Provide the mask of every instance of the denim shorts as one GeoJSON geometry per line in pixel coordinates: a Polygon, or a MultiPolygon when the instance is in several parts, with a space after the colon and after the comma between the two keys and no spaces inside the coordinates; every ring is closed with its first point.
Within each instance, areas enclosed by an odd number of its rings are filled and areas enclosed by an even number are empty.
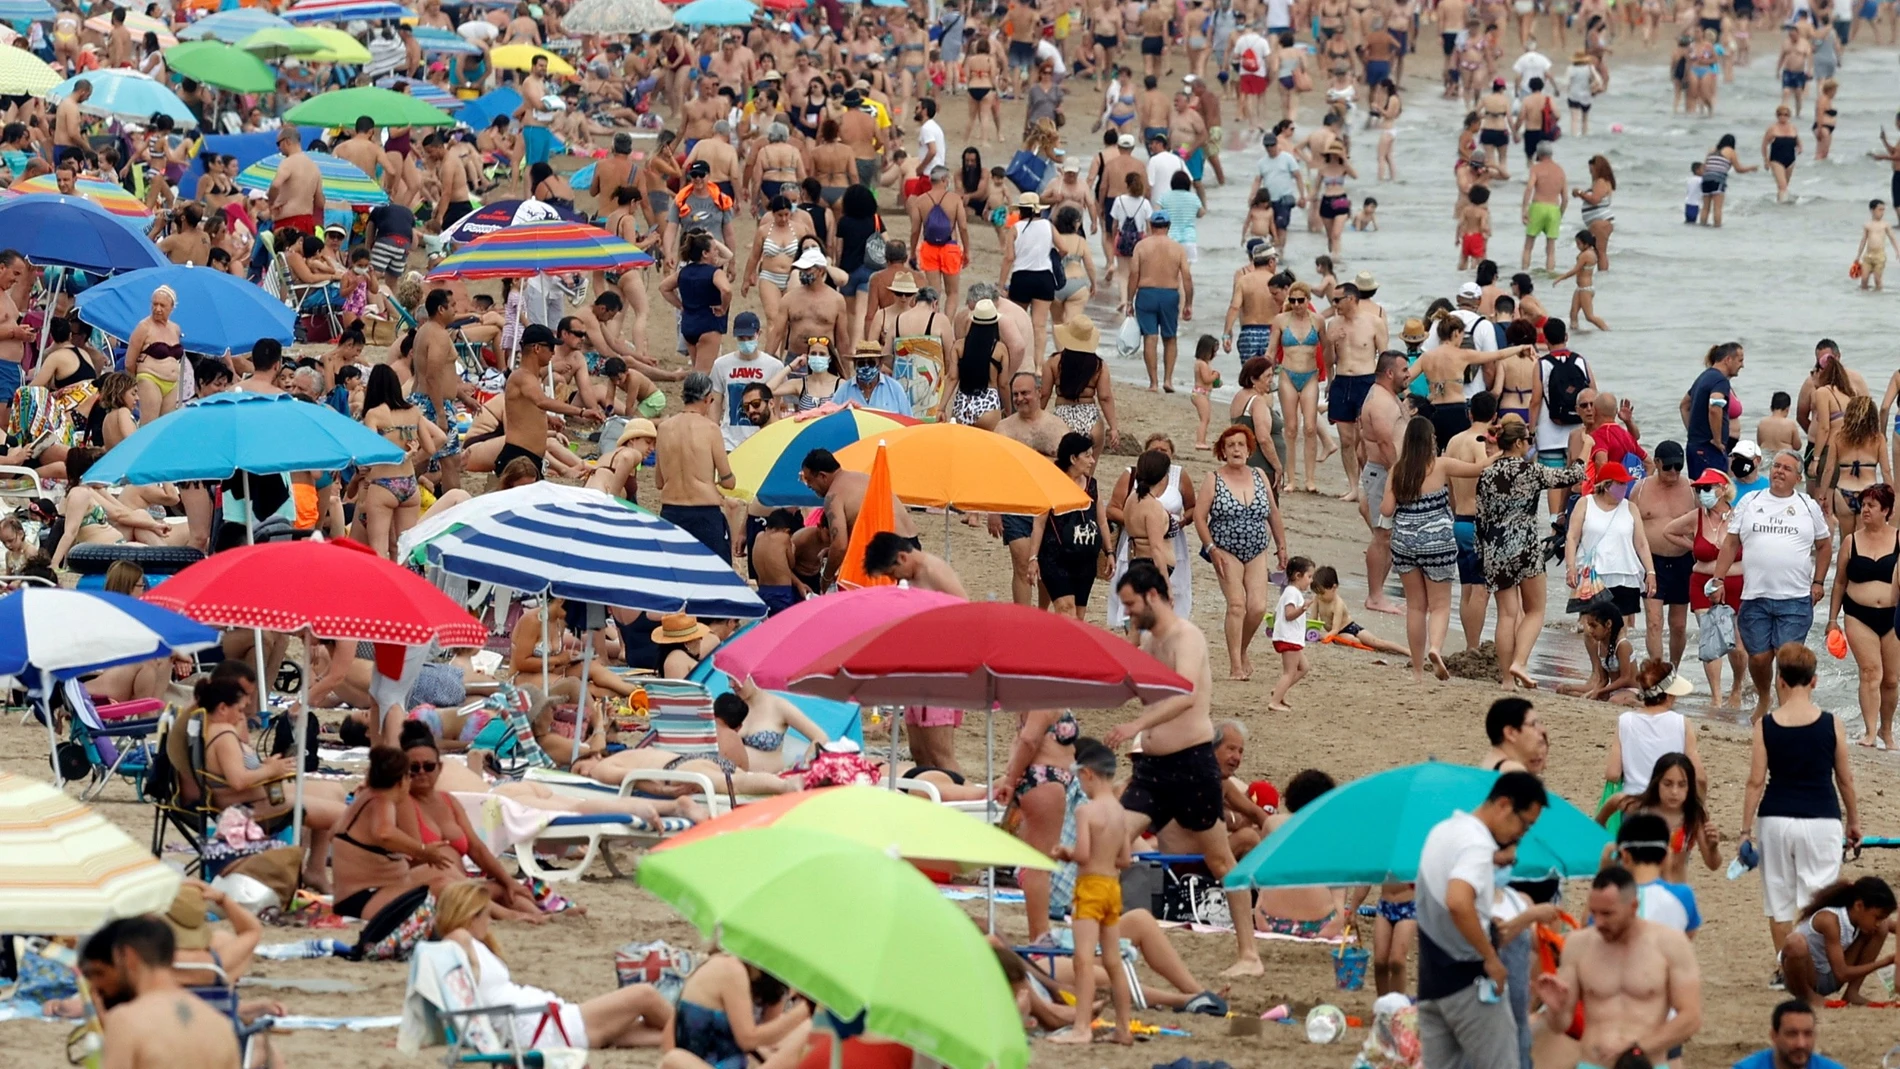
{"type": "Polygon", "coordinates": [[[1745,599],[1740,604],[1737,621],[1738,633],[1744,650],[1750,654],[1770,653],[1787,643],[1805,641],[1813,623],[1814,605],[1807,597],[1784,599],[1745,599]]]}

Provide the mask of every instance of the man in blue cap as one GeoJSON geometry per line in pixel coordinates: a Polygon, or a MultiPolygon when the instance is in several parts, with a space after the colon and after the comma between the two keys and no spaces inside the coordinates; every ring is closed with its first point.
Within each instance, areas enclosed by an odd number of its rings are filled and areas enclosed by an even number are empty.
{"type": "Polygon", "coordinates": [[[736,351],[723,354],[713,362],[712,377],[724,400],[721,422],[723,437],[728,450],[735,448],[759,428],[744,412],[746,387],[756,384],[767,384],[785,368],[780,357],[760,350],[760,318],[750,310],[738,314],[732,321],[732,332],[737,344],[736,351]]]}
{"type": "Polygon", "coordinates": [[[1149,236],[1137,244],[1130,263],[1123,313],[1135,315],[1142,338],[1144,362],[1148,372],[1150,392],[1159,386],[1171,393],[1174,389],[1172,381],[1178,353],[1177,334],[1180,320],[1192,318],[1193,281],[1184,247],[1170,237],[1171,220],[1167,212],[1158,210],[1151,214],[1149,236]],[[1165,376],[1157,378],[1156,340],[1161,340],[1165,353],[1165,376]]]}

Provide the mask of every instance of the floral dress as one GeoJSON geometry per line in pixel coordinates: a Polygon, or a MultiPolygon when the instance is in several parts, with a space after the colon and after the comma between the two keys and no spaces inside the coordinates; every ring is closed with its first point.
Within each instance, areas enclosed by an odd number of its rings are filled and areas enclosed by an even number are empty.
{"type": "Polygon", "coordinates": [[[1585,475],[1581,463],[1559,468],[1549,468],[1528,457],[1508,456],[1494,460],[1479,477],[1477,487],[1477,538],[1486,586],[1493,591],[1505,589],[1544,573],[1543,539],[1537,515],[1543,491],[1577,485],[1585,475]]]}

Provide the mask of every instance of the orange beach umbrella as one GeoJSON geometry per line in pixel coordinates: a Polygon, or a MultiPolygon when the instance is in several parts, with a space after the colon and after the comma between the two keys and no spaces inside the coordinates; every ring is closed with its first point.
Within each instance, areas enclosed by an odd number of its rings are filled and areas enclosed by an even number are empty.
{"type": "Polygon", "coordinates": [[[853,525],[844,563],[838,576],[839,586],[853,588],[895,584],[890,576],[870,576],[864,569],[865,550],[876,533],[895,531],[895,512],[892,502],[891,476],[885,447],[878,443],[857,522],[853,525]]]}
{"type": "Polygon", "coordinates": [[[963,510],[1028,515],[1051,511],[1061,513],[1090,507],[1088,495],[1046,457],[1004,435],[957,424],[936,423],[896,429],[852,444],[835,455],[843,468],[870,473],[879,455],[886,455],[892,491],[905,504],[916,507],[952,507],[963,510]]]}

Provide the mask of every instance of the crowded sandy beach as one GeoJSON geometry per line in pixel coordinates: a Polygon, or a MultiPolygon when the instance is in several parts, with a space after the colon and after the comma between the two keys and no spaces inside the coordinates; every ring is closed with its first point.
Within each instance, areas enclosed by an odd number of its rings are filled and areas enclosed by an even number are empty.
{"type": "Polygon", "coordinates": [[[0,753],[0,1063],[173,1067],[488,1061],[581,1066],[1134,1066],[1865,1067],[1896,1054],[1893,718],[1900,687],[1897,373],[1877,353],[1900,164],[1879,71],[1897,54],[1886,4],[1376,2],[881,6],[582,0],[570,6],[310,0],[287,6],[13,4],[0,64],[0,393],[6,394],[0,672],[17,682],[0,753]]]}

